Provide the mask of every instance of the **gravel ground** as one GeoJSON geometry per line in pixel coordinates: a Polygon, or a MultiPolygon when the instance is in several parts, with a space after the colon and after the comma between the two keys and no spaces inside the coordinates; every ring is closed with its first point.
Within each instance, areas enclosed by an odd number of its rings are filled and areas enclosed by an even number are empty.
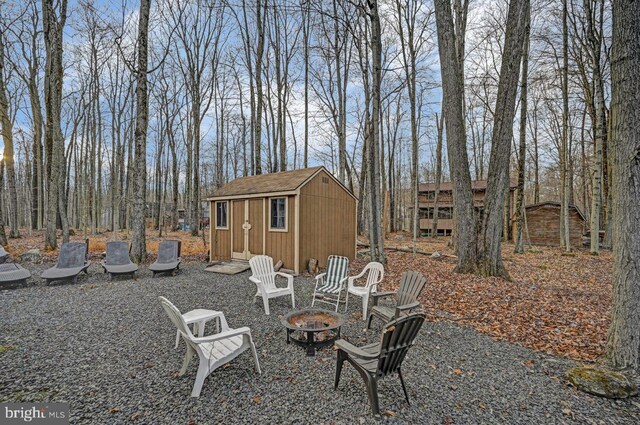
{"type": "MultiPolygon", "coordinates": [[[[109,424],[134,422],[142,424],[261,423],[370,423],[375,420],[396,423],[437,424],[494,423],[507,424],[553,423],[640,424],[640,403],[636,400],[612,401],[578,393],[561,378],[571,363],[514,345],[495,341],[468,328],[446,323],[426,323],[404,364],[405,378],[412,403],[406,405],[398,378],[390,375],[379,384],[381,418],[371,417],[362,378],[346,363],[338,391],[333,390],[335,355],[330,348],[308,358],[302,348],[285,344],[285,333],[278,317],[291,310],[288,298],[271,300],[271,316],[264,316],[261,302],[251,303],[255,288],[247,279],[248,272],[233,277],[204,272],[202,264],[191,263],[176,277],[152,277],[144,268],[135,280],[122,279],[111,282],[93,264],[87,276],[83,275],[77,285],[66,284],[43,286],[39,279],[32,279],[27,287],[0,291],[1,312],[0,401],[63,401],[71,404],[71,423],[109,424]],[[198,367],[194,360],[183,378],[176,378],[185,348],[184,343],[174,351],[175,330],[156,299],[166,295],[182,312],[199,307],[223,310],[231,327],[250,326],[258,351],[263,374],[257,376],[249,351],[207,377],[200,398],[189,397],[198,367]]],[[[353,299],[342,335],[356,345],[377,340],[380,322],[366,333],[360,317],[359,300],[353,299]]],[[[296,298],[299,307],[310,305],[313,285],[308,278],[295,278],[296,298]]],[[[36,277],[46,265],[28,267],[36,277]]]]}

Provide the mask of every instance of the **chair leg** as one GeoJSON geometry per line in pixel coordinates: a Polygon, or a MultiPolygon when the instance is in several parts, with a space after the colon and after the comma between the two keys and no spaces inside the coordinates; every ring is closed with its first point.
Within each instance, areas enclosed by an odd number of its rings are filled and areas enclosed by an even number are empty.
{"type": "Polygon", "coordinates": [[[194,353],[193,348],[187,344],[187,350],[184,358],[182,367],[179,372],[179,376],[183,376],[185,374],[192,357],[193,357],[194,353]]]}
{"type": "Polygon", "coordinates": [[[346,357],[343,350],[338,350],[337,356],[336,371],[334,389],[337,389],[338,387],[344,362],[346,359],[346,357]]]}
{"type": "Polygon", "coordinates": [[[345,314],[348,310],[348,301],[349,297],[349,293],[348,289],[346,293],[345,308],[345,314]]]}
{"type": "Polygon", "coordinates": [[[410,405],[409,397],[407,392],[402,374],[400,369],[398,369],[398,373],[402,387],[402,388],[404,392],[407,403],[410,405]]]}
{"type": "Polygon", "coordinates": [[[180,336],[180,332],[178,331],[176,331],[176,339],[174,349],[177,349],[179,344],[180,336]]]}
{"type": "Polygon", "coordinates": [[[370,329],[372,320],[373,318],[373,314],[369,314],[367,326],[367,329],[370,329]]]}
{"type": "Polygon", "coordinates": [[[270,315],[269,305],[269,301],[268,297],[263,296],[263,302],[265,313],[266,315],[270,315]]]}
{"type": "Polygon", "coordinates": [[[368,295],[365,295],[362,300],[362,304],[363,308],[362,313],[362,319],[363,321],[366,320],[368,308],[368,295]]]}
{"type": "Polygon", "coordinates": [[[366,380],[367,391],[371,409],[373,414],[376,415],[380,415],[379,406],[379,402],[377,386],[377,382],[375,378],[369,375],[366,380]]]}
{"type": "Polygon", "coordinates": [[[201,392],[202,387],[204,383],[205,378],[209,375],[209,369],[208,360],[201,358],[196,378],[192,392],[191,397],[199,397],[201,392]]]}
{"type": "Polygon", "coordinates": [[[295,296],[293,291],[292,290],[291,296],[292,308],[296,309],[295,308],[295,296]]]}
{"type": "Polygon", "coordinates": [[[251,339],[250,342],[250,343],[254,359],[255,367],[258,374],[261,374],[261,370],[257,354],[257,351],[255,345],[251,339]]]}

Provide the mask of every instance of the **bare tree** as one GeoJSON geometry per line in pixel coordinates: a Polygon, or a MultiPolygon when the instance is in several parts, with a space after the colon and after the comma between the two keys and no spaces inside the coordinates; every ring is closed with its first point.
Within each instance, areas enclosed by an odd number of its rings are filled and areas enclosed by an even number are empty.
{"type": "Polygon", "coordinates": [[[613,300],[606,356],[610,364],[619,369],[640,369],[640,108],[640,33],[640,2],[629,0],[613,0],[613,32],[611,62],[612,84],[611,113],[611,133],[610,154],[612,165],[612,178],[613,248],[614,263],[613,274],[613,300]]]}
{"type": "Polygon", "coordinates": [[[506,26],[506,32],[497,95],[490,161],[485,199],[484,204],[482,233],[483,255],[480,266],[481,271],[484,275],[509,277],[503,266],[501,248],[504,218],[504,211],[505,199],[508,195],[509,187],[509,165],[511,153],[511,144],[513,136],[513,123],[515,112],[515,104],[519,74],[530,7],[529,0],[510,0],[506,26]]]}
{"type": "Polygon", "coordinates": [[[528,87],[527,83],[528,77],[529,50],[530,38],[530,24],[531,20],[530,13],[527,13],[525,26],[524,41],[522,56],[521,74],[520,81],[520,114],[519,135],[518,168],[517,195],[515,213],[516,224],[515,243],[515,253],[524,253],[524,235],[525,213],[525,175],[526,153],[527,144],[526,144],[528,87]]]}
{"type": "Polygon", "coordinates": [[[131,224],[133,232],[131,250],[132,261],[139,263],[146,259],[146,225],[145,221],[146,213],[146,154],[148,118],[148,101],[147,84],[148,62],[148,32],[150,9],[150,0],[141,0],[139,15],[137,46],[137,66],[135,70],[136,78],[136,113],[135,136],[135,156],[133,168],[133,210],[131,224]]]}
{"type": "Polygon", "coordinates": [[[2,193],[4,193],[4,157],[0,155],[0,245],[5,246],[8,244],[5,227],[4,221],[3,204],[4,203],[2,193]]]}
{"type": "MultiPolygon", "coordinates": [[[[471,186],[471,179],[467,149],[467,140],[463,110],[464,102],[463,57],[464,33],[459,30],[467,25],[458,22],[457,27],[454,23],[451,2],[446,0],[434,0],[443,91],[443,113],[445,117],[449,163],[453,182],[453,200],[455,207],[454,225],[456,238],[455,249],[457,257],[456,271],[464,273],[477,271],[477,248],[476,219],[473,204],[473,196],[471,186]]],[[[465,2],[464,9],[456,2],[456,17],[464,16],[466,22],[466,10],[469,2],[465,2]]]]}
{"type": "Polygon", "coordinates": [[[59,201],[62,188],[61,170],[64,163],[64,141],[61,128],[61,121],[63,70],[62,58],[63,48],[63,31],[67,15],[67,0],[56,1],[52,0],[42,0],[43,26],[47,59],[45,67],[45,99],[46,121],[44,136],[49,168],[47,187],[48,192],[46,237],[45,246],[48,250],[57,248],[56,224],[59,211],[61,207],[59,201]]]}
{"type": "Polygon", "coordinates": [[[9,198],[10,206],[9,213],[11,230],[10,235],[11,239],[20,237],[18,216],[18,205],[14,159],[14,145],[12,125],[12,121],[10,117],[9,104],[7,94],[5,76],[6,69],[5,56],[5,38],[3,34],[4,31],[0,31],[0,120],[2,127],[2,136],[4,147],[3,160],[5,164],[8,183],[9,198]]]}
{"type": "Polygon", "coordinates": [[[435,177],[434,197],[433,201],[434,205],[432,223],[431,236],[435,238],[437,236],[439,208],[438,209],[439,202],[440,188],[442,177],[442,150],[443,144],[444,122],[444,114],[440,118],[436,112],[436,125],[437,133],[436,154],[435,177]]]}

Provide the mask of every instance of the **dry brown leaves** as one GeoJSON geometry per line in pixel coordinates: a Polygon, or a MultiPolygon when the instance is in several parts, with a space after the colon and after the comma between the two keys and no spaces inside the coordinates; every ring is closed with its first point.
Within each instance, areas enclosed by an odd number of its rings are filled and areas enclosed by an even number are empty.
{"type": "MultiPolygon", "coordinates": [[[[189,232],[179,231],[164,233],[162,237],[158,237],[158,231],[147,230],[147,251],[151,254],[147,262],[152,262],[157,254],[159,242],[163,240],[181,240],[181,254],[183,259],[190,260],[206,261],[208,248],[204,244],[202,236],[192,237],[189,232]]],[[[45,261],[54,261],[57,257],[60,248],[53,251],[44,251],[44,231],[21,229],[21,237],[16,239],[10,239],[7,250],[15,260],[23,253],[34,248],[40,249],[45,261]]],[[[114,240],[114,232],[102,232],[96,235],[92,235],[88,232],[85,236],[81,231],[76,231],[74,235],[70,236],[71,241],[81,242],[88,238],[90,254],[98,258],[106,251],[106,241],[114,240]]],[[[131,242],[131,231],[119,231],[116,239],[131,242]]]]}
{"type": "MultiPolygon", "coordinates": [[[[505,244],[502,257],[513,281],[496,278],[484,278],[473,275],[453,273],[456,259],[448,256],[435,259],[425,255],[388,251],[386,274],[381,290],[396,290],[403,273],[408,270],[421,271],[429,281],[421,298],[429,321],[447,320],[470,326],[497,339],[519,344],[547,353],[579,360],[594,360],[603,353],[609,321],[611,290],[612,259],[609,252],[594,257],[585,251],[579,251],[567,256],[558,248],[541,248],[521,255],[513,254],[513,244],[505,244]]],[[[417,248],[429,252],[437,251],[443,254],[453,254],[443,238],[435,242],[422,237],[417,248]]],[[[411,239],[394,234],[388,241],[389,246],[411,248],[411,239]]],[[[358,259],[352,270],[360,270],[367,261],[358,259]]]]}

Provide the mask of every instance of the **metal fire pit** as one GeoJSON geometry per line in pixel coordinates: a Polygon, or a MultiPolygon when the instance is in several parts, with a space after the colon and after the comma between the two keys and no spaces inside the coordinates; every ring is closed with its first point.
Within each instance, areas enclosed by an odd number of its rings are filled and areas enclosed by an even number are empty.
{"type": "Polygon", "coordinates": [[[332,345],[334,341],[340,337],[340,329],[344,322],[343,317],[339,314],[330,311],[319,309],[308,309],[292,312],[282,318],[282,322],[286,329],[287,343],[292,343],[304,347],[308,356],[314,356],[317,349],[332,345]]]}

